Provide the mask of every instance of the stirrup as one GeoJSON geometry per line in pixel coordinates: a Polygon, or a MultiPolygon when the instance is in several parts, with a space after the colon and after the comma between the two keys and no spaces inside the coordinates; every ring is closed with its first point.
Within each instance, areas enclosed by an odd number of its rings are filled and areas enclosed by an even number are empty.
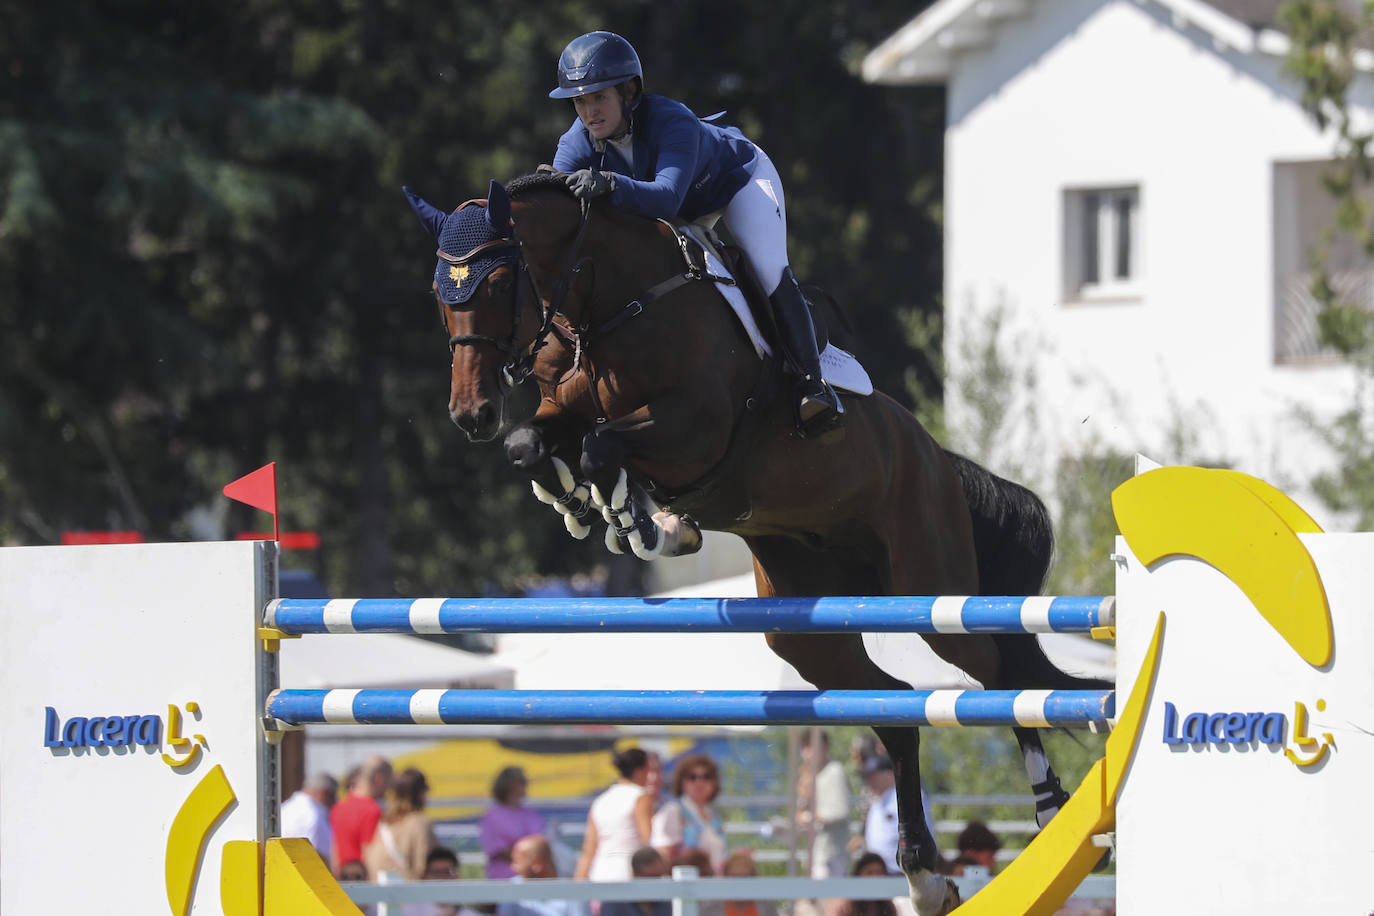
{"type": "Polygon", "coordinates": [[[797,393],[794,409],[796,428],[803,438],[816,439],[841,429],[843,420],[844,406],[834,389],[822,379],[807,375],[797,383],[797,393]]]}

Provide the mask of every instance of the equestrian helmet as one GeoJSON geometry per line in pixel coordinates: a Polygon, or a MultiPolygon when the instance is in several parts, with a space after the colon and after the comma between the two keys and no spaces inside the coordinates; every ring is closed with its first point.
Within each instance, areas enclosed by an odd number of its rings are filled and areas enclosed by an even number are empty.
{"type": "Polygon", "coordinates": [[[560,56],[558,64],[558,87],[549,93],[550,98],[569,99],[639,78],[642,90],[643,75],[639,57],[628,41],[616,34],[606,31],[595,31],[580,36],[569,43],[560,56]]]}

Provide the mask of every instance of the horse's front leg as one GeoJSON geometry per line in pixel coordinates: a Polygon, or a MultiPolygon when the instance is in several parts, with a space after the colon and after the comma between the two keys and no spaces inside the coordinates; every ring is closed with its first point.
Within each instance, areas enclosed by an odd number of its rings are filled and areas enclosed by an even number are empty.
{"type": "Polygon", "coordinates": [[[507,457],[512,465],[530,477],[534,494],[541,502],[553,506],[562,517],[566,529],[574,538],[584,539],[590,531],[590,522],[595,516],[589,485],[577,479],[573,469],[580,465],[577,454],[581,432],[574,418],[560,413],[541,414],[518,426],[509,433],[504,441],[507,457]]]}
{"type": "Polygon", "coordinates": [[[703,543],[700,529],[690,519],[664,511],[652,512],[637,500],[626,469],[629,453],[627,434],[615,429],[605,429],[585,436],[582,445],[581,468],[591,486],[591,498],[607,522],[606,547],[614,553],[623,553],[627,548],[642,560],[686,555],[697,552],[703,543]]]}

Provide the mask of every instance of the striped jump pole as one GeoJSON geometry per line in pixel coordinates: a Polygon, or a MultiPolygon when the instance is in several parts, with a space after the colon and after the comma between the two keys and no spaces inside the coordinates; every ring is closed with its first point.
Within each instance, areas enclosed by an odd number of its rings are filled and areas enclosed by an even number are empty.
{"type": "Polygon", "coordinates": [[[643,598],[552,599],[522,598],[322,599],[278,599],[267,604],[264,623],[287,634],[364,633],[447,634],[482,632],[521,633],[595,632],[699,632],[814,633],[889,632],[937,634],[984,633],[1082,633],[1115,625],[1115,597],[936,596],[930,597],[712,598],[643,598]]]}
{"type": "Polygon", "coordinates": [[[984,726],[1085,727],[1115,718],[1115,698],[1112,690],[935,690],[895,692],[852,690],[806,691],[523,691],[511,690],[279,689],[268,697],[266,715],[292,726],[315,724],[493,724],[692,725],[696,724],[984,726]]]}

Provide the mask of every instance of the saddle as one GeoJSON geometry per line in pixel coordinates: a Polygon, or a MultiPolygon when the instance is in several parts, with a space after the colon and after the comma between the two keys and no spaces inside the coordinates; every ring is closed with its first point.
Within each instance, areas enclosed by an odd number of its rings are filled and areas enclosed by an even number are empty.
{"type": "MultiPolygon", "coordinates": [[[[742,249],[721,239],[712,227],[705,224],[675,220],[658,220],[673,229],[688,265],[709,274],[708,258],[713,255],[725,265],[729,276],[742,293],[758,328],[771,348],[779,345],[777,322],[772,302],[747,260],[742,249]]],[[[828,326],[809,295],[806,300],[816,334],[818,349],[823,350],[828,343],[828,326]]]]}
{"type": "MultiPolygon", "coordinates": [[[[702,223],[660,219],[661,223],[673,231],[689,271],[713,280],[743,326],[761,360],[781,352],[775,314],[770,298],[753,272],[739,246],[724,243],[711,226],[702,223]]],[[[831,343],[829,329],[822,310],[818,308],[816,292],[828,299],[828,294],[809,286],[804,292],[815,330],[823,375],[829,384],[863,397],[873,392],[873,386],[866,372],[853,355],[831,343]]]]}

